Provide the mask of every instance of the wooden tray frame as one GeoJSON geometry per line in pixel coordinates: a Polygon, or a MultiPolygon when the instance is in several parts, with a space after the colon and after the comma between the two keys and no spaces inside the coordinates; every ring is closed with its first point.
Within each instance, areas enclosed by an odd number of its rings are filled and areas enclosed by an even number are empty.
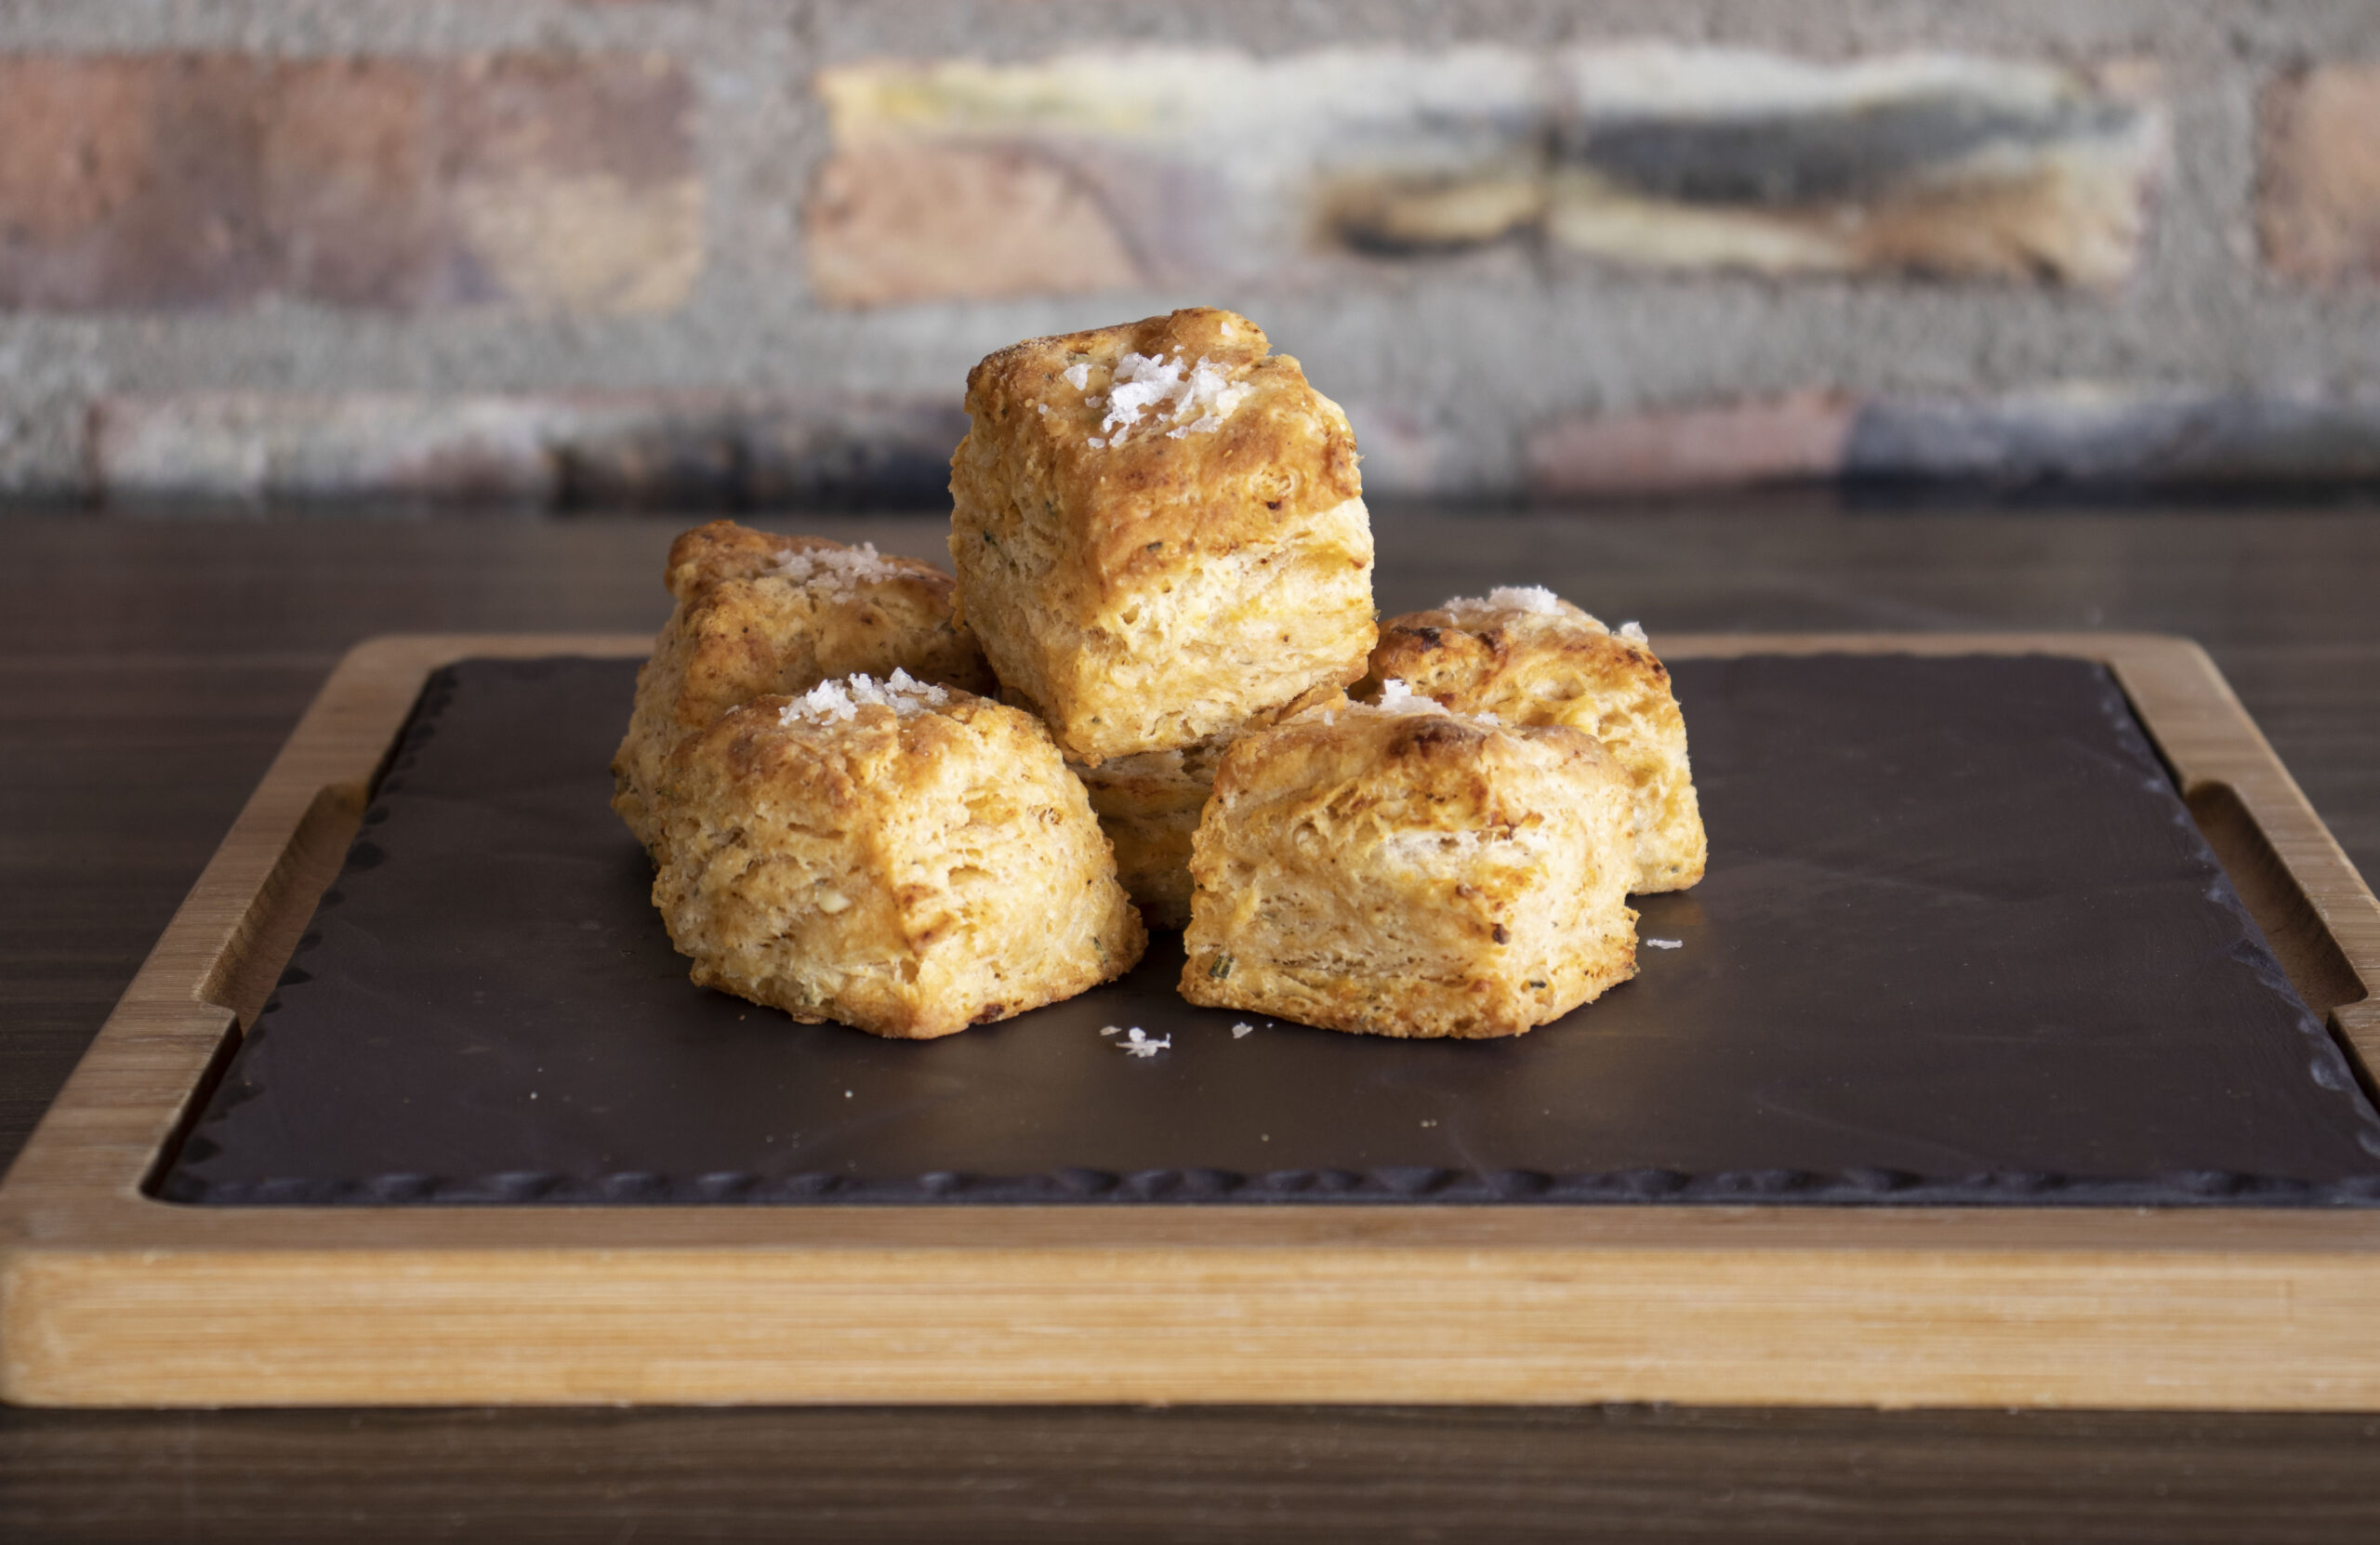
{"type": "MultiPolygon", "coordinates": [[[[466,656],[642,655],[644,636],[393,636],[357,647],[330,678],[0,1188],[0,1398],[50,1406],[696,1402],[1601,1402],[2380,1408],[2380,1209],[1873,1208],[1791,1207],[999,1208],[234,1208],[166,1205],[141,1188],[275,980],[357,827],[369,785],[431,668],[466,656]]],[[[2112,666],[2297,986],[2367,1069],[2380,1065],[2380,907],[2204,654],[2188,640],[2133,634],[1680,636],[1659,640],[1670,659],[1782,652],[2047,653],[2112,666]]]]}

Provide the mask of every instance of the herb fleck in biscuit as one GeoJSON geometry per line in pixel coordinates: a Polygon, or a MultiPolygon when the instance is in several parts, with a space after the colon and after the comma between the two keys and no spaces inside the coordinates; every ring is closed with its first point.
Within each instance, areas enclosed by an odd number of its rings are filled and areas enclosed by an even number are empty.
{"type": "Polygon", "coordinates": [[[1408,1037],[1513,1036],[1555,1018],[1634,974],[1634,918],[1623,896],[1633,871],[1628,781],[1591,738],[1563,727],[1504,728],[1488,719],[1449,713],[1392,682],[1382,705],[1314,710],[1237,739],[1223,758],[1194,843],[1191,871],[1197,886],[1180,991],[1192,1002],[1275,1015],[1329,1028],[1408,1037]]]}
{"type": "Polygon", "coordinates": [[[971,694],[918,683],[897,671],[888,683],[862,676],[823,683],[800,697],[770,695],[732,710],[676,750],[668,772],[673,796],[661,805],[654,901],[697,983],[781,1009],[802,1022],[838,1021],[891,1038],[932,1038],[1076,995],[1130,968],[1146,940],[1084,794],[1040,725],[1025,713],[971,694]]]}

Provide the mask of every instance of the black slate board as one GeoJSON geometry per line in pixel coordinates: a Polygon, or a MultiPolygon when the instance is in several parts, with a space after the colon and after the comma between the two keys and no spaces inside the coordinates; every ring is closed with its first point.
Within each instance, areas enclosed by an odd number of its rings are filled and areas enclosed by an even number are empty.
{"type": "Polygon", "coordinates": [[[1191,1008],[1170,990],[1181,952],[1167,935],[1127,980],[1064,1004],[932,1043],[889,1043],[693,988],[647,901],[647,864],[608,809],[608,759],[628,712],[633,661],[469,661],[433,677],[350,856],[286,975],[158,1187],[185,1203],[1529,1201],[2222,1204],[2360,1203],[2380,1197],[2380,1124],[2334,1044],[2289,987],[2106,671],[2073,659],[1834,655],[1679,662],[1713,862],[1696,891],[1641,899],[1643,948],[1641,978],[1528,1037],[1492,1042],[1395,1042],[1338,1034],[1191,1008]],[[1170,1052],[1138,1060],[1097,1033],[1110,1023],[1172,1037],[1170,1052]]]}

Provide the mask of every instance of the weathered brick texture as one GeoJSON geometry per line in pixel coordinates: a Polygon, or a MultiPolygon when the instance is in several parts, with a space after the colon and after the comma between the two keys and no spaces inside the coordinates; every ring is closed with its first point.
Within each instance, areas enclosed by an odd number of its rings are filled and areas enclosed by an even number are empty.
{"type": "Polygon", "coordinates": [[[1488,46],[1430,53],[1334,51],[1260,60],[1227,51],[1177,49],[1078,54],[1008,67],[962,60],[854,63],[820,76],[838,150],[822,172],[808,220],[813,284],[822,298],[851,305],[1161,284],[1331,276],[1352,258],[1392,262],[1507,243],[1642,269],[1861,273],[2113,284],[2135,267],[2166,133],[2149,72],[2120,65],[2096,76],[2053,66],[1932,54],[1821,65],[1755,52],[1654,45],[1536,54],[1488,46]]]}
{"type": "Polygon", "coordinates": [[[2380,481],[2380,393],[2246,393],[2075,382],[2016,392],[1884,395],[1860,400],[1846,394],[1817,392],[1560,420],[1529,441],[1530,491],[1554,499],[1683,492],[1748,484],[1836,481],[1920,482],[1977,488],[2068,485],[2096,489],[2265,488],[2380,481]]]}
{"type": "Polygon", "coordinates": [[[2380,280],[2380,61],[2329,65],[2293,73],[2268,88],[2262,102],[2259,222],[2265,256],[2273,270],[2294,280],[2327,284],[2351,279],[2380,280]]]}
{"type": "Polygon", "coordinates": [[[1528,446],[1531,489],[1541,495],[1568,496],[1686,491],[1740,485],[1829,479],[1840,474],[1858,406],[1835,394],[1813,391],[1777,398],[1611,416],[1586,416],[1559,422],[1532,436],[1528,446]]]}
{"type": "Polygon", "coordinates": [[[392,59],[282,61],[245,56],[202,54],[151,57],[0,57],[0,308],[71,311],[224,307],[276,294],[345,307],[406,310],[487,302],[597,313],[667,310],[687,298],[702,263],[702,181],[694,157],[691,91],[681,71],[658,59],[511,56],[450,60],[392,59]]]}
{"type": "Polygon", "coordinates": [[[741,508],[790,503],[923,502],[945,496],[950,454],[968,425],[955,396],[935,402],[714,392],[531,394],[360,392],[330,396],[226,391],[103,397],[89,412],[87,459],[101,496],[119,499],[343,500],[364,499],[479,500],[553,506],[657,505],[741,508]]]}
{"type": "Polygon", "coordinates": [[[813,286],[841,304],[861,305],[1119,288],[1137,282],[1141,271],[1109,222],[1093,189],[1065,167],[1019,148],[894,144],[845,149],[822,165],[808,203],[813,286]]]}
{"type": "Polygon", "coordinates": [[[1637,0],[1444,8],[1317,0],[1287,8],[1120,0],[1080,12],[950,0],[761,5],[107,5],[0,7],[0,495],[726,505],[942,499],[967,366],[1012,338],[1205,302],[1249,310],[1351,415],[1372,496],[1590,498],[1762,482],[1880,479],[2026,484],[2380,483],[2380,0],[2306,0],[2249,9],[2153,0],[1988,0],[1960,7],[1857,0],[1647,8],[1637,0]]]}

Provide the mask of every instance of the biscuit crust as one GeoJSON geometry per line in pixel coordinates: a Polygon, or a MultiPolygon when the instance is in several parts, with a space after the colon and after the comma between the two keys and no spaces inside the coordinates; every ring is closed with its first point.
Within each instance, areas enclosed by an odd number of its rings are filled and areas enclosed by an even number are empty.
{"type": "Polygon", "coordinates": [[[1190,861],[1196,890],[1180,990],[1190,1002],[1249,1010],[1335,1029],[1403,1037],[1485,1037],[1521,1034],[1635,974],[1634,917],[1623,895],[1632,871],[1627,780],[1591,738],[1564,727],[1507,728],[1441,711],[1356,706],[1311,712],[1239,738],[1222,759],[1190,861]]]}
{"type": "Polygon", "coordinates": [[[1458,713],[1489,712],[1515,725],[1566,725],[1595,738],[1627,774],[1633,791],[1634,894],[1681,890],[1699,882],[1706,869],[1708,844],[1690,771],[1686,726],[1666,668],[1642,636],[1616,633],[1580,608],[1541,590],[1508,590],[1387,620],[1358,694],[1376,695],[1385,680],[1398,680],[1458,713]]]}
{"type": "Polygon", "coordinates": [[[807,711],[802,699],[771,694],[732,710],[676,749],[668,773],[674,796],[663,808],[654,901],[697,983],[782,1010],[802,1023],[839,1022],[890,1038],[933,1038],[1070,997],[1128,971],[1144,949],[1145,931],[1116,878],[1112,854],[1084,796],[1041,726],[1023,711],[954,691],[892,706],[862,701],[847,718],[807,711]]]}
{"type": "Polygon", "coordinates": [[[1201,308],[1083,333],[1027,340],[986,357],[968,376],[970,431],[953,457],[951,548],[964,617],[1009,692],[1041,714],[1067,756],[1081,763],[1191,746],[1320,687],[1341,687],[1359,678],[1377,633],[1369,591],[1373,551],[1352,432],[1341,409],[1308,385],[1295,359],[1272,354],[1263,330],[1232,312],[1201,308]]]}
{"type": "Polygon", "coordinates": [[[654,812],[670,752],[734,706],[768,693],[803,692],[823,680],[862,671],[880,678],[901,668],[919,680],[976,693],[991,691],[991,675],[972,636],[954,620],[954,581],[926,563],[810,537],[775,535],[721,520],[687,531],[671,545],[664,577],[677,603],[638,680],[630,723],[613,761],[615,809],[649,851],[658,821],[654,812]]]}

